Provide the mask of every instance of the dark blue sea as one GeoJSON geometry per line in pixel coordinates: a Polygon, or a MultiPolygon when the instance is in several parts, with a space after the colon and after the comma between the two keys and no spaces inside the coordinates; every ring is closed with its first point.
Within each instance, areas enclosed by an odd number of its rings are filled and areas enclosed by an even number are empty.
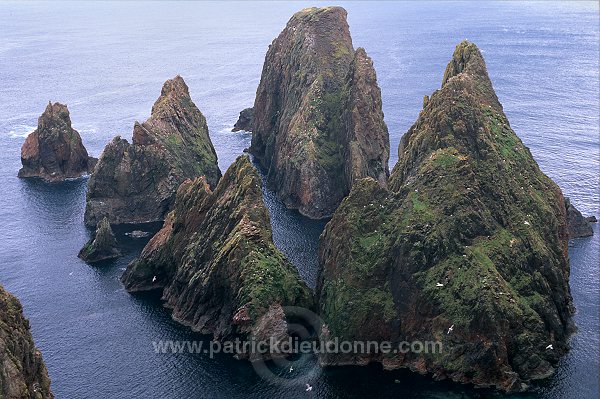
{"type": "MultiPolygon", "coordinates": [[[[0,283],[21,299],[37,345],[42,350],[57,398],[453,398],[490,397],[492,393],[445,382],[438,382],[407,372],[384,372],[377,367],[332,369],[308,374],[312,361],[298,365],[297,375],[305,373],[314,389],[306,393],[303,384],[278,384],[261,378],[249,363],[236,360],[225,354],[212,358],[202,354],[156,354],[151,343],[157,340],[208,340],[173,322],[157,297],[127,295],[118,279],[129,261],[137,256],[146,241],[125,236],[126,227],[116,231],[126,256],[98,267],[87,266],[76,255],[91,233],[83,225],[86,180],[82,179],[54,185],[18,179],[20,147],[49,100],[64,102],[69,106],[73,123],[91,154],[98,157],[106,143],[116,134],[130,139],[134,121],[145,121],[164,81],[180,73],[189,85],[192,97],[206,117],[223,172],[250,143],[250,134],[229,132],[240,110],[252,105],[266,49],[295,11],[318,3],[99,2],[77,3],[0,2],[0,283]]],[[[456,43],[466,38],[482,48],[494,86],[513,128],[530,149],[544,172],[554,179],[584,214],[599,216],[599,7],[597,2],[408,2],[353,2],[345,4],[355,47],[364,46],[374,61],[382,91],[385,116],[391,136],[391,167],[396,162],[399,139],[417,118],[423,97],[438,88],[456,43]]],[[[574,241],[570,248],[572,292],[577,310],[575,320],[578,330],[571,340],[571,351],[561,362],[556,375],[528,398],[600,398],[600,283],[599,272],[600,232],[596,224],[594,237],[574,241]]],[[[271,193],[264,192],[271,214],[276,243],[292,260],[309,284],[314,285],[317,271],[316,246],[324,222],[311,221],[283,208],[271,193]]]]}

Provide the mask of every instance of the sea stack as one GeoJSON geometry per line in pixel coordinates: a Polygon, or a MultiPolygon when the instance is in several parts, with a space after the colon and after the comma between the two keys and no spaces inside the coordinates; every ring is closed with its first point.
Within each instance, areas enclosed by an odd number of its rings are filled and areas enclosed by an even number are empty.
{"type": "Polygon", "coordinates": [[[152,107],[151,117],[142,124],[136,122],[134,126],[132,144],[117,136],[106,146],[89,181],[85,214],[85,224],[90,227],[95,226],[103,217],[107,217],[111,224],[163,221],[173,204],[177,188],[185,179],[205,176],[210,187],[215,187],[221,175],[217,162],[217,156],[209,136],[206,119],[190,98],[188,87],[180,76],[165,82],[160,95],[152,107]]]}
{"type": "Polygon", "coordinates": [[[253,109],[251,152],[266,172],[268,184],[289,208],[297,209],[310,218],[321,218],[330,216],[350,190],[355,178],[371,177],[385,186],[388,175],[389,138],[381,106],[381,95],[372,61],[363,49],[354,50],[344,9],[340,7],[306,8],[294,15],[268,49],[253,109]]]}
{"type": "Polygon", "coordinates": [[[568,226],[569,238],[579,238],[588,237],[593,235],[593,231],[591,223],[595,222],[595,217],[584,217],[581,213],[571,202],[568,198],[565,198],[567,217],[568,226]]]}
{"type": "Polygon", "coordinates": [[[273,244],[269,215],[263,200],[259,175],[247,156],[241,156],[229,168],[214,190],[210,189],[204,176],[185,181],[178,190],[174,208],[161,229],[149,242],[138,259],[130,264],[122,277],[126,289],[130,292],[161,290],[166,306],[173,309],[173,318],[197,331],[213,334],[216,339],[232,339],[236,337],[264,339],[285,337],[287,333],[285,316],[286,306],[300,306],[312,309],[312,294],[300,278],[296,269],[273,244]]]}
{"type": "Polygon", "coordinates": [[[252,131],[252,126],[254,118],[254,112],[253,108],[247,108],[241,111],[238,119],[233,127],[232,132],[234,132],[242,130],[250,132],[252,131]]]}
{"type": "Polygon", "coordinates": [[[116,239],[114,235],[107,217],[104,217],[97,225],[97,227],[93,237],[89,240],[79,252],[78,257],[88,263],[93,263],[105,260],[113,259],[121,256],[116,239]]]}
{"type": "Polygon", "coordinates": [[[399,160],[390,177],[387,190],[371,178],[358,180],[329,223],[321,237],[319,256],[321,271],[317,288],[318,306],[325,323],[321,332],[321,339],[400,342],[429,341],[441,343],[441,351],[353,355],[330,354],[320,357],[323,365],[382,363],[385,369],[406,367],[437,379],[447,379],[510,392],[527,390],[531,381],[552,376],[557,361],[568,349],[567,339],[572,329],[571,317],[574,311],[569,285],[568,238],[565,201],[559,187],[539,169],[530,152],[512,130],[494,91],[479,48],[466,41],[458,45],[444,75],[442,87],[431,95],[415,123],[403,137],[399,149],[399,160]]]}
{"type": "Polygon", "coordinates": [[[0,285],[0,397],[8,399],[52,399],[53,395],[50,388],[50,379],[40,351],[36,348],[30,331],[29,321],[24,317],[21,303],[0,285]]]}
{"type": "Polygon", "coordinates": [[[51,182],[62,181],[68,178],[76,178],[89,173],[93,170],[96,159],[89,156],[77,131],[72,128],[69,112],[66,105],[58,103],[49,103],[43,113],[38,119],[38,126],[36,130],[28,135],[21,149],[21,160],[22,166],[17,175],[22,178],[36,177],[51,182]]]}

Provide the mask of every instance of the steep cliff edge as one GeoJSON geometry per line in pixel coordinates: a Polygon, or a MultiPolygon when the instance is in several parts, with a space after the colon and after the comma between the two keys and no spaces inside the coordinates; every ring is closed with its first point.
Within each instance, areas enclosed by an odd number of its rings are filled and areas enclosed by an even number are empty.
{"type": "Polygon", "coordinates": [[[209,136],[206,120],[191,98],[187,86],[182,77],[178,76],[164,83],[160,96],[153,105],[150,119],[141,124],[136,122],[134,126],[132,144],[117,136],[106,146],[88,183],[88,189],[85,214],[85,224],[93,227],[105,216],[112,224],[162,221],[172,206],[177,188],[185,179],[200,176],[205,176],[210,187],[215,187],[221,175],[217,162],[217,156],[209,136]]]}
{"type": "Polygon", "coordinates": [[[197,331],[214,334],[216,340],[251,335],[261,338],[285,335],[284,306],[312,307],[312,295],[293,266],[273,244],[268,211],[263,203],[260,178],[247,156],[240,156],[228,170],[212,192],[203,177],[185,181],[178,190],[174,209],[169,215],[162,228],[145,247],[140,258],[130,264],[122,277],[126,289],[131,292],[161,289],[167,306],[173,309],[173,318],[197,331]]]}
{"type": "Polygon", "coordinates": [[[18,299],[9,293],[0,285],[0,397],[8,399],[52,399],[53,395],[50,388],[50,380],[40,352],[35,346],[31,334],[28,320],[23,316],[22,307],[18,299]]]}
{"type": "Polygon", "coordinates": [[[48,181],[59,181],[79,177],[92,171],[96,162],[95,158],[89,157],[79,134],[71,125],[70,115],[66,105],[58,103],[49,103],[43,113],[38,119],[38,126],[36,130],[27,136],[21,150],[21,158],[22,166],[17,175],[22,178],[38,177],[48,181]]]}
{"type": "Polygon", "coordinates": [[[474,44],[462,42],[457,47],[445,73],[442,87],[428,98],[416,122],[403,137],[399,149],[399,160],[389,179],[389,189],[383,188],[372,179],[360,179],[329,222],[321,238],[319,256],[322,269],[317,288],[319,308],[326,325],[322,332],[322,339],[376,340],[398,342],[428,341],[441,342],[443,350],[432,353],[402,353],[349,355],[331,354],[322,357],[322,364],[363,364],[377,360],[387,368],[408,367],[412,370],[479,386],[492,386],[505,391],[527,390],[530,381],[550,376],[560,356],[567,351],[573,308],[569,285],[568,240],[565,203],[559,187],[542,173],[528,150],[512,130],[492,87],[481,53],[474,44]]]}
{"type": "Polygon", "coordinates": [[[330,216],[350,189],[354,178],[372,177],[384,184],[388,176],[389,138],[381,107],[381,96],[372,62],[363,49],[354,50],[344,9],[340,7],[306,8],[294,15],[268,49],[254,105],[253,135],[250,150],[267,173],[267,182],[288,207],[297,209],[306,216],[320,218],[330,216]]]}

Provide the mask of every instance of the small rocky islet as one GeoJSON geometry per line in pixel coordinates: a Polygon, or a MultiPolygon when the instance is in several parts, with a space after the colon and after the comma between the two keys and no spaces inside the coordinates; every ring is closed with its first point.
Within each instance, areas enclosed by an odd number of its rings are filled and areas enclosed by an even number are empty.
{"type": "MultiPolygon", "coordinates": [[[[332,217],[320,238],[318,283],[314,296],[289,260],[274,246],[269,215],[264,203],[260,175],[248,156],[239,156],[222,177],[204,116],[192,101],[186,84],[180,76],[166,82],[147,122],[134,124],[132,144],[117,136],[107,145],[98,161],[88,155],[64,105],[50,103],[22,147],[20,177],[36,177],[53,182],[90,174],[84,224],[97,230],[78,255],[89,263],[121,256],[110,224],[164,221],[163,226],[146,245],[139,258],[130,263],[121,279],[128,292],[160,291],[175,320],[223,341],[232,339],[285,340],[289,335],[285,308],[292,306],[315,310],[324,322],[319,334],[323,343],[332,339],[374,341],[441,341],[445,348],[442,354],[320,355],[323,366],[381,363],[385,369],[405,368],[434,377],[510,392],[529,390],[532,381],[551,376],[560,357],[567,351],[574,309],[569,288],[568,239],[591,235],[593,218],[584,218],[544,173],[512,129],[495,94],[479,49],[470,42],[459,43],[444,74],[441,88],[426,98],[418,120],[401,139],[398,163],[389,175],[389,139],[373,62],[362,48],[354,49],[343,7],[307,8],[295,14],[268,49],[254,105],[242,111],[233,129],[253,132],[249,151],[266,175],[266,183],[287,206],[311,218],[332,217]]],[[[0,288],[0,387],[5,397],[51,398],[50,382],[40,354],[34,346],[18,300],[0,288]]]]}
{"type": "Polygon", "coordinates": [[[96,159],[89,156],[78,132],[72,128],[70,116],[67,106],[63,104],[50,102],[38,120],[38,126],[36,130],[28,135],[21,149],[21,160],[22,166],[17,175],[22,178],[36,177],[51,182],[61,181],[66,179],[80,177],[93,171],[96,159]]]}
{"type": "Polygon", "coordinates": [[[107,217],[104,217],[97,225],[93,236],[84,246],[79,252],[78,257],[88,263],[94,263],[119,257],[121,253],[118,247],[118,244],[107,217]]]}

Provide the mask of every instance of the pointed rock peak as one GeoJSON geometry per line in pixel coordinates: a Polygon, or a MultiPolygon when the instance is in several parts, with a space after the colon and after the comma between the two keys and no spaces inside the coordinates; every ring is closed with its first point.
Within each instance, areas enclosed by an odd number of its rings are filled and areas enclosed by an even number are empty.
{"type": "Polygon", "coordinates": [[[189,91],[188,87],[183,78],[179,75],[178,75],[172,79],[167,80],[163,85],[161,92],[161,96],[164,96],[183,93],[189,96],[189,91]]]}
{"type": "Polygon", "coordinates": [[[223,184],[228,185],[233,183],[241,189],[246,189],[249,187],[255,188],[261,186],[260,178],[248,155],[241,155],[236,160],[226,171],[222,179],[223,184]]]}
{"type": "Polygon", "coordinates": [[[466,74],[475,78],[489,80],[485,62],[478,47],[473,43],[472,43],[465,40],[456,46],[452,59],[449,63],[445,71],[442,86],[443,86],[452,78],[460,74],[466,74]]]}
{"type": "Polygon", "coordinates": [[[360,47],[355,51],[353,62],[353,69],[355,74],[359,73],[362,74],[367,74],[375,79],[375,70],[373,66],[373,62],[371,58],[367,54],[364,48],[360,47]]]}
{"type": "Polygon", "coordinates": [[[167,80],[163,85],[161,92],[161,94],[154,104],[151,113],[153,117],[160,112],[168,108],[172,108],[175,104],[179,104],[186,106],[191,103],[193,104],[189,93],[189,88],[181,76],[178,75],[172,79],[167,80]]]}
{"type": "Polygon", "coordinates": [[[55,103],[49,102],[45,110],[38,120],[39,127],[50,121],[59,121],[69,126],[71,126],[70,114],[66,105],[57,102],[55,103]]]}

